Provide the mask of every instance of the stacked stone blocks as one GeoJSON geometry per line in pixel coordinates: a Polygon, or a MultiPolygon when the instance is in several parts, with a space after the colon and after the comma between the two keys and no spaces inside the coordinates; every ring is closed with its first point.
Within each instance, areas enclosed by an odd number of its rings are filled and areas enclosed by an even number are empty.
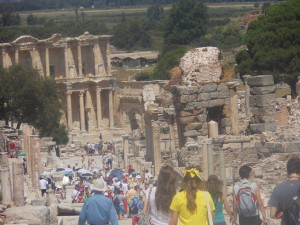
{"type": "Polygon", "coordinates": [[[253,133],[259,134],[266,131],[276,132],[276,122],[274,102],[275,102],[275,89],[273,77],[272,75],[261,75],[259,76],[254,76],[248,78],[247,82],[250,87],[250,92],[249,105],[252,116],[250,119],[250,128],[253,133]]]}
{"type": "Polygon", "coordinates": [[[179,125],[182,129],[183,135],[186,138],[192,138],[194,139],[198,136],[206,136],[208,131],[208,118],[207,114],[209,109],[217,108],[218,107],[222,108],[221,129],[223,133],[228,133],[230,130],[230,120],[229,93],[229,88],[226,83],[207,83],[200,87],[173,86],[171,92],[172,92],[174,104],[179,125]]]}

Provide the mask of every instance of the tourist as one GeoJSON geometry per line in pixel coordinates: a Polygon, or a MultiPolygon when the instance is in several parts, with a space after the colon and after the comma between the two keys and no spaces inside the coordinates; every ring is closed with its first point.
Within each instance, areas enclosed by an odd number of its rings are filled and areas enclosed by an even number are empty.
{"type": "Polygon", "coordinates": [[[56,145],[55,148],[56,155],[59,159],[60,157],[60,149],[58,145],[56,145]]]}
{"type": "Polygon", "coordinates": [[[120,220],[124,219],[124,216],[126,213],[123,200],[125,198],[123,193],[123,195],[122,196],[121,191],[120,189],[116,189],[115,192],[115,196],[113,197],[113,201],[118,217],[119,221],[120,220]]]}
{"type": "Polygon", "coordinates": [[[143,201],[142,203],[143,198],[139,195],[139,190],[138,192],[139,187],[137,186],[135,186],[136,193],[130,201],[129,204],[129,213],[131,218],[132,216],[132,225],[136,225],[139,220],[140,217],[143,210],[143,201]]]}
{"type": "Polygon", "coordinates": [[[39,180],[39,182],[41,193],[42,198],[46,192],[47,188],[48,181],[47,183],[47,181],[42,175],[39,180]]]}
{"type": "Polygon", "coordinates": [[[283,214],[283,211],[286,207],[291,201],[293,197],[297,195],[297,194],[300,189],[300,161],[299,157],[293,156],[288,160],[287,165],[287,180],[281,183],[276,186],[271,194],[270,199],[268,204],[270,207],[270,217],[274,219],[282,219],[281,224],[282,225],[289,225],[284,222],[282,218],[283,214]]]}
{"type": "Polygon", "coordinates": [[[86,222],[91,225],[96,225],[100,224],[103,225],[107,224],[118,225],[118,221],[116,212],[113,205],[112,201],[105,196],[104,195],[105,189],[106,191],[106,186],[105,182],[101,181],[97,182],[91,186],[91,190],[94,194],[90,197],[87,200],[84,204],[82,208],[80,213],[78,225],[85,225],[86,222]]]}
{"type": "Polygon", "coordinates": [[[185,169],[181,187],[182,191],[175,195],[172,201],[170,206],[171,212],[171,216],[170,220],[169,225],[176,225],[179,217],[180,225],[207,225],[209,220],[208,216],[207,201],[210,207],[212,216],[214,216],[214,211],[215,209],[213,201],[210,194],[207,192],[200,190],[202,181],[200,177],[200,168],[190,167],[185,169]]]}
{"type": "Polygon", "coordinates": [[[130,176],[133,171],[134,173],[134,170],[131,165],[128,165],[128,167],[127,172],[130,176]]]}
{"type": "Polygon", "coordinates": [[[82,168],[86,168],[85,165],[85,156],[83,155],[81,156],[82,168]]]}
{"type": "Polygon", "coordinates": [[[151,224],[160,225],[168,225],[170,218],[170,205],[173,198],[176,193],[176,174],[172,166],[166,165],[161,168],[158,177],[158,187],[152,187],[148,188],[145,199],[143,211],[150,214],[151,219],[151,224]]]}
{"type": "Polygon", "coordinates": [[[23,158],[23,164],[22,162],[23,168],[23,174],[26,175],[27,175],[27,162],[26,158],[23,158]]]}
{"type": "Polygon", "coordinates": [[[66,198],[65,193],[65,192],[61,186],[57,185],[55,189],[55,194],[60,196],[58,197],[62,200],[66,198]]]}
{"type": "Polygon", "coordinates": [[[71,198],[72,198],[72,203],[76,203],[77,202],[77,198],[80,192],[80,185],[79,184],[75,184],[75,189],[73,190],[71,198]]]}
{"type": "Polygon", "coordinates": [[[112,169],[113,156],[110,150],[109,150],[106,157],[107,157],[107,163],[110,169],[112,169]]]}
{"type": "Polygon", "coordinates": [[[228,203],[227,198],[223,192],[222,190],[223,184],[223,182],[219,180],[217,176],[215,175],[211,175],[208,177],[207,188],[212,197],[215,207],[215,216],[213,221],[214,225],[226,225],[226,224],[223,212],[223,204],[224,206],[228,216],[230,217],[230,222],[232,221],[233,215],[228,203]]]}
{"type": "Polygon", "coordinates": [[[239,170],[239,174],[242,180],[234,185],[233,208],[233,220],[232,225],[237,224],[237,214],[239,217],[239,225],[257,225],[266,224],[266,214],[260,194],[260,189],[257,183],[250,180],[250,174],[252,170],[250,166],[244,164],[239,170]],[[246,209],[243,205],[244,202],[248,202],[247,203],[246,209]],[[262,214],[262,221],[260,218],[259,209],[262,214]],[[249,190],[253,194],[249,196],[249,190]],[[252,201],[256,199],[258,201],[252,201]],[[248,210],[252,208],[254,210],[248,210]],[[245,195],[242,194],[245,192],[245,195]]]}

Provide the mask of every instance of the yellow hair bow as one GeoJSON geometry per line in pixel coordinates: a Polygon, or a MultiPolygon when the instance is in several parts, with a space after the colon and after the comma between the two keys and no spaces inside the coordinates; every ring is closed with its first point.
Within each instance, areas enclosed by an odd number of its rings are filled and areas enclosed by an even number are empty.
{"type": "Polygon", "coordinates": [[[184,176],[186,176],[188,172],[189,174],[190,172],[190,175],[193,179],[194,176],[198,176],[200,179],[200,171],[198,169],[194,168],[193,169],[185,170],[184,171],[184,176]]]}

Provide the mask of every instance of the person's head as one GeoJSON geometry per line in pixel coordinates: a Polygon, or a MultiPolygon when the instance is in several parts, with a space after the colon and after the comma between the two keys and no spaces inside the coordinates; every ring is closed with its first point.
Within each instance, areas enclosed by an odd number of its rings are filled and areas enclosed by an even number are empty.
{"type": "Polygon", "coordinates": [[[213,197],[215,197],[219,199],[222,197],[222,190],[223,182],[219,180],[217,176],[215,175],[211,175],[208,177],[207,184],[207,188],[209,192],[212,196],[213,197]]]}
{"type": "Polygon", "coordinates": [[[158,211],[159,210],[160,210],[165,213],[168,213],[171,202],[173,198],[176,193],[176,174],[173,168],[174,167],[168,166],[170,165],[166,165],[162,167],[161,168],[157,180],[158,183],[155,195],[155,203],[158,211]]]}
{"type": "Polygon", "coordinates": [[[288,175],[292,174],[293,173],[300,174],[300,158],[295,156],[294,156],[290,158],[287,163],[287,171],[288,175]]]}
{"type": "Polygon", "coordinates": [[[106,185],[104,181],[100,180],[101,181],[97,181],[91,185],[91,192],[98,193],[102,193],[107,190],[106,185]]]}
{"type": "Polygon", "coordinates": [[[134,184],[134,189],[137,193],[140,189],[140,186],[138,184],[134,184]]]}
{"type": "Polygon", "coordinates": [[[242,165],[244,166],[240,167],[239,172],[239,176],[240,174],[241,179],[249,179],[251,171],[252,171],[251,167],[247,165],[242,165]]]}
{"type": "Polygon", "coordinates": [[[197,191],[201,189],[202,179],[201,181],[200,175],[200,171],[201,171],[200,167],[196,167],[190,166],[185,169],[181,187],[183,191],[187,192],[186,193],[187,201],[187,208],[190,213],[194,213],[197,209],[197,206],[195,201],[196,199],[196,195],[197,191]]]}

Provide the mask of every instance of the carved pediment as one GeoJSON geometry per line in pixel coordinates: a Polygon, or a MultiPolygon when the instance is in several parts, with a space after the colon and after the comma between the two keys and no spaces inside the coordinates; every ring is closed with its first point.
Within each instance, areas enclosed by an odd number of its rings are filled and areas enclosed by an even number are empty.
{"type": "Polygon", "coordinates": [[[39,41],[38,39],[33,37],[29,35],[25,35],[21,36],[14,41],[13,40],[13,44],[17,44],[32,43],[38,43],[39,41]]]}

